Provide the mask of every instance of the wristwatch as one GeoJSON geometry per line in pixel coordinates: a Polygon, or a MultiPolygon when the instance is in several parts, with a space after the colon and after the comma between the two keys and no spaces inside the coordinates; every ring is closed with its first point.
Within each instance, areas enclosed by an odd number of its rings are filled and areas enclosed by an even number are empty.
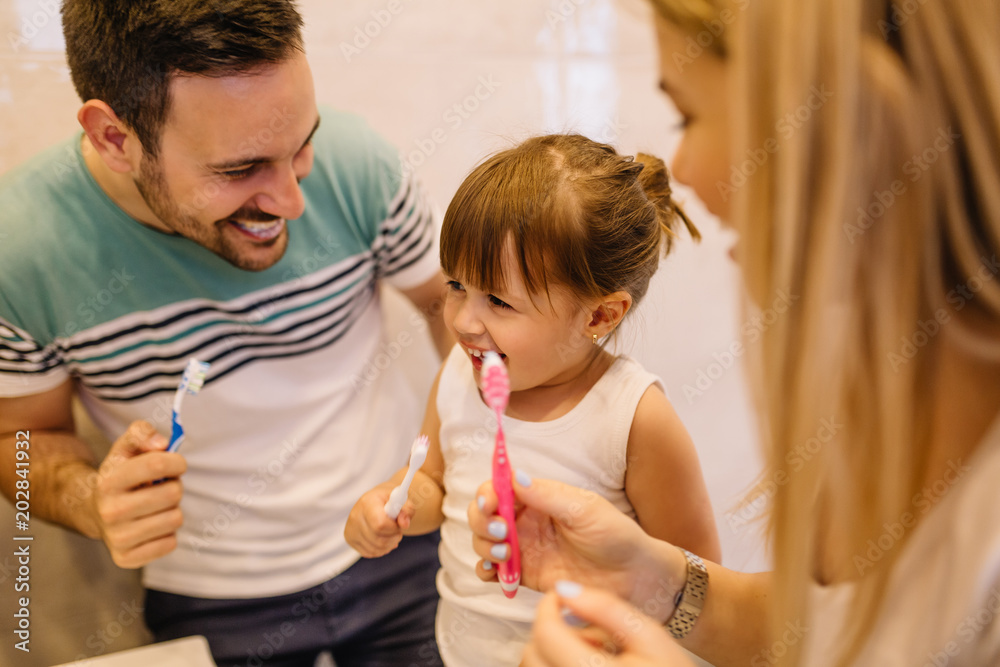
{"type": "Polygon", "coordinates": [[[679,550],[684,554],[687,565],[687,577],[683,588],[678,595],[678,599],[673,613],[666,625],[668,630],[674,638],[681,639],[688,635],[696,622],[703,608],[708,586],[708,574],[707,569],[700,557],[682,548],[679,550]]]}

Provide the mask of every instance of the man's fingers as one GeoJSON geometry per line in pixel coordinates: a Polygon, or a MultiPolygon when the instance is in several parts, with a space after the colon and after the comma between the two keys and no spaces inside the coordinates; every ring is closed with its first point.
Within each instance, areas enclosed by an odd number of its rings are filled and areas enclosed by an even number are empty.
{"type": "Polygon", "coordinates": [[[120,567],[128,569],[135,569],[143,566],[173,551],[177,545],[177,539],[175,535],[170,535],[146,542],[130,550],[123,552],[111,552],[113,561],[120,567]]]}
{"type": "Polygon", "coordinates": [[[105,540],[113,554],[128,555],[148,543],[175,536],[176,532],[183,523],[183,515],[179,507],[124,523],[108,527],[105,534],[105,540]]]}
{"type": "Polygon", "coordinates": [[[167,439],[157,432],[147,421],[136,421],[131,424],[126,432],[115,441],[100,467],[100,483],[103,494],[110,494],[139,487],[161,479],[178,477],[186,471],[186,463],[183,457],[175,453],[166,453],[167,439]]]}
{"type": "Polygon", "coordinates": [[[103,498],[99,505],[99,511],[102,521],[107,525],[113,525],[153,515],[178,506],[183,494],[183,488],[181,482],[175,478],[158,485],[153,485],[127,493],[121,493],[103,498]]]}
{"type": "Polygon", "coordinates": [[[186,460],[180,454],[152,451],[130,459],[112,459],[113,452],[110,452],[101,468],[101,486],[105,493],[110,493],[130,490],[158,480],[179,477],[186,471],[186,460]]]}
{"type": "Polygon", "coordinates": [[[152,425],[145,421],[140,420],[131,423],[125,433],[114,442],[109,454],[117,454],[126,458],[130,458],[148,451],[164,450],[168,443],[167,439],[158,433],[152,425]]]}

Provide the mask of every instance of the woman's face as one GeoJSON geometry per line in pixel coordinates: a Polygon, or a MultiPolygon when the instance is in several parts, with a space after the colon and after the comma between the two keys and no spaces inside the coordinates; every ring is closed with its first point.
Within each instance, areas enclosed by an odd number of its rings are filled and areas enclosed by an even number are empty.
{"type": "Polygon", "coordinates": [[[671,165],[672,177],[692,188],[710,211],[725,222],[729,216],[730,201],[733,189],[730,182],[728,92],[724,60],[703,47],[689,34],[657,14],[655,20],[660,59],[661,87],[670,97],[683,118],[684,135],[671,165]]]}

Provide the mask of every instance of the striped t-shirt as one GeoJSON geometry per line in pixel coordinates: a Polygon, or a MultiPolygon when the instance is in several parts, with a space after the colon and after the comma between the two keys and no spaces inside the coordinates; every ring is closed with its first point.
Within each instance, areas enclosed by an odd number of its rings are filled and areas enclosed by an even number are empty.
{"type": "Polygon", "coordinates": [[[429,280],[439,268],[433,213],[414,181],[402,170],[398,153],[356,116],[326,109],[314,138],[314,167],[302,184],[306,214],[288,224],[289,244],[283,259],[262,272],[242,271],[194,242],[154,230],[128,217],[95,183],[80,154],[80,135],[39,155],[0,180],[0,396],[25,396],[47,391],[72,378],[85,407],[109,439],[117,439],[134,419],[145,419],[168,435],[172,396],[189,357],[212,363],[204,389],[184,402],[184,521],[176,551],[146,567],[145,584],[151,588],[200,597],[238,598],[282,594],[313,586],[345,570],[358,556],[344,543],[343,530],[350,507],[364,492],[397,470],[418,427],[422,397],[411,396],[396,364],[370,372],[383,335],[377,287],[382,279],[405,290],[429,280]]]}

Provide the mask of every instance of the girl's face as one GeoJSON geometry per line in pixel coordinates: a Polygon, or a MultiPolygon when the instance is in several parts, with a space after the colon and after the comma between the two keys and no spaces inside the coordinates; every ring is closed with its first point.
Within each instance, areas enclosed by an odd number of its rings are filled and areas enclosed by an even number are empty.
{"type": "Polygon", "coordinates": [[[667,93],[682,116],[684,135],[675,155],[671,167],[673,177],[692,188],[710,211],[724,221],[728,218],[730,201],[732,192],[729,167],[729,139],[728,90],[725,72],[725,61],[707,50],[699,48],[692,51],[692,36],[657,14],[655,20],[660,60],[661,88],[667,93]]]}
{"type": "Polygon", "coordinates": [[[509,284],[503,292],[487,293],[463,282],[463,276],[449,276],[448,289],[444,311],[445,321],[469,359],[478,385],[483,353],[491,350],[501,354],[507,367],[513,392],[562,384],[575,378],[593,354],[592,338],[586,329],[589,320],[584,309],[563,290],[552,288],[550,296],[529,293],[509,252],[504,252],[503,263],[509,284]]]}

